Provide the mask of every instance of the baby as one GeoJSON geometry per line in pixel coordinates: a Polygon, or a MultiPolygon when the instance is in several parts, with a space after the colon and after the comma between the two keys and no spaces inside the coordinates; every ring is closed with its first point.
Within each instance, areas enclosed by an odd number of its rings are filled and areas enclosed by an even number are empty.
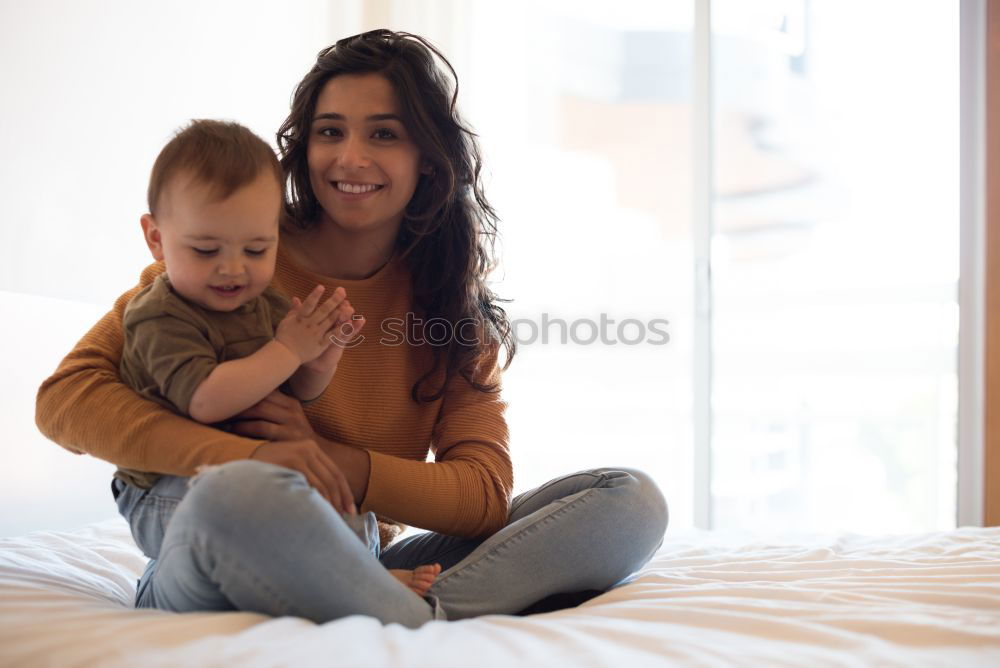
{"type": "MultiPolygon", "coordinates": [[[[364,328],[341,287],[320,304],[323,286],[319,285],[303,300],[294,297],[291,303],[270,286],[275,267],[284,176],[273,151],[264,141],[239,124],[198,119],[179,131],[160,153],[153,167],[148,194],[150,212],[140,217],[145,239],[155,259],[165,263],[165,271],[131,300],[123,316],[124,344],[120,370],[122,380],[143,396],[207,425],[228,420],[259,402],[278,387],[304,402],[319,398],[331,380],[347,344],[364,328]]],[[[390,569],[390,573],[422,597],[441,570],[436,563],[410,571],[390,569]]],[[[363,518],[344,513],[343,518],[367,544],[372,538],[375,517],[370,512],[363,518]]],[[[156,474],[119,468],[115,475],[125,481],[148,489],[160,477],[156,474]]]]}

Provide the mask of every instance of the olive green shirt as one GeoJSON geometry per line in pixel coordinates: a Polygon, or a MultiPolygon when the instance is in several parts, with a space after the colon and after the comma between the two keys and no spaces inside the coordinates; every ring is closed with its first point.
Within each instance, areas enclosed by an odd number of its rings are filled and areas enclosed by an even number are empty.
{"type": "MultiPolygon", "coordinates": [[[[123,315],[124,347],[119,370],[122,380],[142,396],[184,415],[188,415],[191,398],[198,387],[219,363],[249,356],[273,339],[277,325],[290,308],[290,301],[270,286],[258,297],[232,311],[225,312],[208,310],[183,298],[172,289],[164,272],[130,301],[123,315]]],[[[141,488],[149,488],[160,478],[160,474],[118,468],[114,476],[141,488]]]]}

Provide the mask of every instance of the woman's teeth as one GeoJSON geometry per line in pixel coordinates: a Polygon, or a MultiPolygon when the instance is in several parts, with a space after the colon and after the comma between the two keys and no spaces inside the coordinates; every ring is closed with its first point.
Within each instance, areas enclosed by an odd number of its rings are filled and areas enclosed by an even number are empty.
{"type": "Polygon", "coordinates": [[[381,185],[373,184],[350,184],[342,182],[336,182],[336,188],[342,192],[357,194],[369,192],[381,188],[381,185]]]}

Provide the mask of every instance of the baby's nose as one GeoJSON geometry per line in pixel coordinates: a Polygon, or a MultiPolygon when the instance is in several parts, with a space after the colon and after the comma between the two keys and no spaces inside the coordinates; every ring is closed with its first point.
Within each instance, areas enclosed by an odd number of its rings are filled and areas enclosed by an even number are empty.
{"type": "Polygon", "coordinates": [[[242,261],[236,258],[232,258],[228,259],[224,259],[219,267],[220,274],[221,273],[228,276],[238,276],[243,274],[244,270],[242,261]]]}

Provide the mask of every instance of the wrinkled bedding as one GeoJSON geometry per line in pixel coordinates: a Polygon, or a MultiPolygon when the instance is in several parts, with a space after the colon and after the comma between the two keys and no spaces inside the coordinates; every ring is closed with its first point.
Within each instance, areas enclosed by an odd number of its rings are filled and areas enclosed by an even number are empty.
{"type": "Polygon", "coordinates": [[[250,613],[175,613],[132,609],[136,580],[147,561],[134,544],[124,521],[117,517],[66,532],[39,532],[0,540],[0,665],[279,666],[362,666],[366,668],[422,666],[646,666],[681,665],[854,666],[881,665],[1000,666],[1000,528],[970,528],[916,535],[869,537],[850,535],[765,538],[730,533],[699,531],[670,532],[660,551],[634,581],[574,608],[530,617],[492,616],[455,622],[432,622],[415,631],[357,616],[319,625],[300,618],[272,618],[250,613]]]}

